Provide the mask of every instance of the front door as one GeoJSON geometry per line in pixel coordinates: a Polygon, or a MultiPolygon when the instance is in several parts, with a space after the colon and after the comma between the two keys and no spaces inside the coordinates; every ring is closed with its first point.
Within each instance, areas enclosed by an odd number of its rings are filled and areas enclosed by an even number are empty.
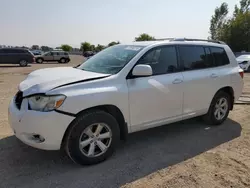
{"type": "Polygon", "coordinates": [[[183,78],[182,73],[179,72],[179,68],[177,59],[176,48],[175,46],[161,46],[153,49],[147,52],[136,64],[147,64],[151,66],[153,71],[153,75],[149,77],[141,77],[133,78],[132,76],[127,79],[127,81],[129,92],[130,118],[133,131],[141,130],[163,124],[172,120],[181,119],[182,115],[183,91],[183,78]]]}

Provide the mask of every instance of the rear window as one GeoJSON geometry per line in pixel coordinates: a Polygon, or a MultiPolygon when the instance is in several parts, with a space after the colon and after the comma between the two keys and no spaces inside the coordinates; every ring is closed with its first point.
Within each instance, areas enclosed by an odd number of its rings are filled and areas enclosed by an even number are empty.
{"type": "Polygon", "coordinates": [[[215,47],[210,47],[211,52],[214,59],[214,65],[217,66],[221,66],[226,65],[230,63],[229,59],[224,49],[223,48],[215,47]]]}

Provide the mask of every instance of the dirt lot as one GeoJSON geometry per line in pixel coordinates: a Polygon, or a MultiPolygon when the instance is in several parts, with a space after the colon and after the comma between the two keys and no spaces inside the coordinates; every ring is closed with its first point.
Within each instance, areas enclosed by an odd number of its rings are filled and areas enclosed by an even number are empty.
{"type": "MultiPolygon", "coordinates": [[[[67,157],[63,156],[58,152],[52,152],[37,150],[27,146],[18,141],[14,136],[8,124],[7,110],[10,99],[17,91],[17,85],[25,78],[27,74],[33,70],[46,67],[65,66],[57,64],[45,64],[39,65],[35,64],[30,67],[25,68],[10,66],[0,66],[0,106],[1,110],[0,117],[0,187],[94,187],[117,187],[122,186],[127,188],[164,187],[174,187],[178,188],[183,187],[234,187],[238,188],[250,186],[250,105],[236,104],[234,110],[230,113],[230,117],[222,126],[216,127],[207,127],[203,123],[196,119],[190,120],[137,133],[130,135],[127,142],[122,144],[114,156],[103,163],[94,166],[86,167],[80,167],[72,163],[67,157]]],[[[244,82],[246,82],[242,99],[247,100],[250,95],[250,74],[245,74],[244,82]]],[[[80,56],[73,56],[72,61],[67,66],[76,65],[84,59],[80,56]]]]}

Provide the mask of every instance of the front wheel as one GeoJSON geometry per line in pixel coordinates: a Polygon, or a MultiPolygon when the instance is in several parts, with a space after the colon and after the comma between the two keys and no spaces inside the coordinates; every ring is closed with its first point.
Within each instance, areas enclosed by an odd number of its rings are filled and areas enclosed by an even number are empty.
{"type": "Polygon", "coordinates": [[[42,58],[38,58],[37,60],[36,58],[36,62],[40,64],[43,63],[43,59],[42,58]]]}
{"type": "Polygon", "coordinates": [[[116,146],[120,139],[119,132],[120,132],[118,124],[115,118],[110,114],[103,111],[92,111],[78,116],[72,123],[71,128],[66,138],[65,148],[68,155],[74,162],[83,165],[90,165],[98,163],[103,161],[112,155],[114,151],[116,146]]]}
{"type": "Polygon", "coordinates": [[[231,98],[229,94],[222,91],[219,91],[214,97],[211,104],[207,114],[204,117],[205,122],[206,122],[211,125],[219,125],[223,123],[227,118],[228,116],[231,104],[231,98]]]}

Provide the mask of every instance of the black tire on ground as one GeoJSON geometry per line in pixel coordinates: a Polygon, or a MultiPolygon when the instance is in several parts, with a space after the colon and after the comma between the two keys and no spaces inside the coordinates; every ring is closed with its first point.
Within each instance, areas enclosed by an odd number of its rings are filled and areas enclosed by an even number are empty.
{"type": "Polygon", "coordinates": [[[28,61],[24,59],[23,59],[19,61],[19,65],[22,67],[26,67],[28,65],[28,61]]]}
{"type": "Polygon", "coordinates": [[[36,61],[38,63],[43,63],[44,60],[41,58],[37,58],[36,61]]]}
{"type": "MultiPolygon", "coordinates": [[[[75,163],[83,165],[90,165],[99,163],[105,160],[112,155],[116,147],[120,140],[120,131],[119,126],[116,120],[113,116],[106,112],[98,110],[94,111],[90,111],[80,115],[71,123],[70,128],[65,138],[65,144],[64,146],[67,154],[75,163]],[[96,134],[97,132],[97,126],[95,129],[94,126],[96,123],[99,127],[99,124],[103,124],[107,125],[111,134],[111,139],[103,139],[101,143],[105,143],[109,146],[104,150],[101,149],[100,144],[96,143],[99,141],[92,141],[95,145],[94,153],[97,156],[87,156],[90,152],[91,143],[85,146],[87,151],[80,150],[80,141],[82,141],[82,137],[85,136],[84,141],[94,138],[87,136],[92,134],[84,134],[92,125],[92,128],[90,132],[96,134]],[[99,151],[100,155],[97,155],[99,151]],[[102,151],[105,152],[101,154],[102,151]]],[[[104,135],[100,131],[99,135],[104,135]]]]}
{"type": "Polygon", "coordinates": [[[232,99],[231,101],[231,96],[227,93],[223,91],[219,91],[214,97],[211,103],[207,114],[203,116],[203,119],[207,124],[212,125],[221,125],[227,118],[230,110],[232,99]],[[217,110],[216,105],[220,103],[220,100],[224,101],[227,105],[227,107],[226,109],[224,105],[224,109],[223,108],[221,109],[225,111],[224,116],[222,116],[220,112],[219,113],[218,110],[216,114],[220,113],[220,117],[221,115],[223,118],[219,119],[221,118],[216,117],[215,113],[216,111],[217,110]]]}
{"type": "Polygon", "coordinates": [[[67,60],[65,58],[61,58],[59,61],[59,63],[67,63],[67,60]]]}

